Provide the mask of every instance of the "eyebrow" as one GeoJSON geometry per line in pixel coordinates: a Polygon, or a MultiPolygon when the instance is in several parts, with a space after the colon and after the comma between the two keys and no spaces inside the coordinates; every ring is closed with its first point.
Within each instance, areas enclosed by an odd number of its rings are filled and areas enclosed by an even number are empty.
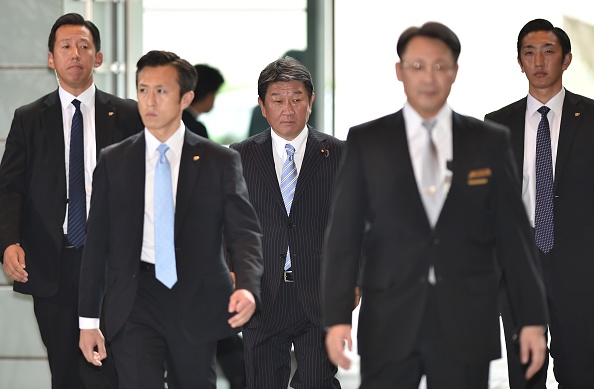
{"type": "Polygon", "coordinates": [[[555,46],[555,43],[549,42],[548,42],[541,45],[533,45],[527,44],[521,47],[524,48],[529,48],[544,47],[548,47],[555,46]]]}
{"type": "MultiPolygon", "coordinates": [[[[296,94],[303,94],[303,92],[300,88],[299,90],[293,91],[291,91],[291,93],[296,94]]],[[[283,93],[275,92],[271,92],[271,96],[275,96],[280,95],[283,93]]]]}

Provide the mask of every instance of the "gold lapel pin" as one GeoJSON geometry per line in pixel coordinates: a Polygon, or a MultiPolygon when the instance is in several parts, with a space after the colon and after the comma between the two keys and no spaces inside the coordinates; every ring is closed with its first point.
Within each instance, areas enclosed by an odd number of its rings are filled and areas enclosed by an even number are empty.
{"type": "Polygon", "coordinates": [[[111,111],[109,113],[108,111],[108,116],[112,116],[116,113],[112,111],[111,111]]]}
{"type": "Polygon", "coordinates": [[[200,156],[199,155],[195,155],[194,157],[193,155],[193,161],[196,161],[200,159],[200,156]]]}
{"type": "Polygon", "coordinates": [[[577,117],[581,115],[581,113],[580,112],[576,112],[574,115],[576,116],[574,117],[577,117]]]}

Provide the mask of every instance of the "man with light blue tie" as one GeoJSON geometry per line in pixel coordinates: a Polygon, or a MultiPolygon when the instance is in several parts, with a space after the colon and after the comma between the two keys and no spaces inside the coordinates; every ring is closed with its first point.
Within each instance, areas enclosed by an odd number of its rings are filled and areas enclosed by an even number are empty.
{"type": "Polygon", "coordinates": [[[188,62],[169,52],[151,51],[142,57],[137,63],[137,88],[140,114],[146,127],[144,132],[102,152],[95,172],[86,246],[81,267],[79,310],[81,331],[80,346],[87,360],[97,365],[106,357],[103,337],[97,323],[104,300],[106,338],[111,342],[121,388],[163,389],[164,370],[168,371],[168,383],[171,388],[216,388],[215,357],[217,340],[234,334],[254,313],[259,296],[261,272],[261,231],[255,211],[249,202],[239,156],[236,152],[190,132],[181,121],[182,113],[192,100],[197,77],[196,71],[188,62]],[[223,252],[223,238],[236,276],[235,289],[223,252]]]}
{"type": "Polygon", "coordinates": [[[306,67],[294,58],[287,56],[270,63],[261,73],[258,82],[258,103],[270,127],[262,132],[230,147],[240,152],[250,199],[255,208],[263,228],[264,275],[262,281],[262,310],[243,328],[248,388],[287,388],[291,371],[291,348],[294,348],[297,367],[289,386],[297,388],[339,388],[340,384],[335,377],[337,369],[328,359],[323,346],[324,331],[321,324],[320,301],[320,280],[321,250],[330,202],[330,194],[334,177],[339,165],[343,142],[329,135],[320,132],[307,124],[315,97],[312,78],[306,67]]]}

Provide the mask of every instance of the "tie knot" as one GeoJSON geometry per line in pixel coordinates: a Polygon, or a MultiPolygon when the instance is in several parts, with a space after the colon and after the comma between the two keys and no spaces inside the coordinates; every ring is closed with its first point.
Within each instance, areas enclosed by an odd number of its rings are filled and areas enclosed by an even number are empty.
{"type": "Polygon", "coordinates": [[[73,105],[75,106],[76,110],[80,110],[80,107],[81,103],[78,99],[74,99],[72,102],[73,105]]]}
{"type": "Polygon", "coordinates": [[[433,120],[426,120],[422,123],[425,128],[431,133],[431,132],[435,126],[437,122],[435,119],[431,119],[433,120]]]}
{"type": "Polygon", "coordinates": [[[538,109],[538,111],[542,116],[546,116],[550,110],[550,108],[546,106],[542,106],[542,107],[538,109]]]}
{"type": "Polygon", "coordinates": [[[285,147],[285,149],[289,158],[292,158],[294,156],[295,150],[294,146],[293,146],[290,144],[286,144],[285,147]]]}
{"type": "Polygon", "coordinates": [[[165,143],[163,143],[158,146],[157,151],[159,151],[160,155],[160,162],[165,162],[164,158],[166,158],[165,155],[165,154],[169,148],[167,144],[165,143]]]}

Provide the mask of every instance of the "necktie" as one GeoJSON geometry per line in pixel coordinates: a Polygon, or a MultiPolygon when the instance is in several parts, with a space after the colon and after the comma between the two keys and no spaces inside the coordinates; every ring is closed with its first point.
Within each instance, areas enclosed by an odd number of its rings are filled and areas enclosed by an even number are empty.
{"type": "MultiPolygon", "coordinates": [[[[297,171],[294,159],[295,148],[290,144],[286,144],[285,149],[288,156],[282,167],[280,187],[281,194],[283,198],[284,203],[287,214],[290,215],[291,206],[294,196],[297,180],[297,171]]],[[[288,248],[284,268],[285,271],[291,268],[291,262],[289,249],[288,248]]]]}
{"type": "Polygon", "coordinates": [[[75,107],[75,112],[73,116],[71,128],[69,159],[69,190],[68,213],[67,238],[70,243],[77,249],[81,247],[84,243],[86,235],[86,197],[84,167],[84,148],[83,117],[80,108],[81,102],[76,99],[71,102],[75,107]]]}
{"type": "Polygon", "coordinates": [[[437,150],[432,138],[432,131],[436,124],[435,120],[423,121],[423,125],[427,130],[427,143],[423,157],[421,188],[422,190],[422,197],[429,221],[432,227],[436,224],[442,203],[441,199],[442,195],[440,188],[439,164],[437,150]]]}
{"type": "Polygon", "coordinates": [[[174,208],[171,175],[171,168],[166,156],[166,151],[170,148],[163,142],[158,148],[160,155],[155,169],[154,190],[154,221],[155,243],[155,268],[156,278],[168,288],[172,288],[177,281],[176,263],[174,241],[174,208]]]}
{"type": "Polygon", "coordinates": [[[536,144],[536,195],[535,218],[535,239],[537,247],[544,253],[548,253],[552,249],[554,242],[553,203],[553,177],[552,158],[550,134],[550,129],[547,117],[550,108],[543,106],[537,110],[541,115],[541,120],[538,126],[536,144]]]}

